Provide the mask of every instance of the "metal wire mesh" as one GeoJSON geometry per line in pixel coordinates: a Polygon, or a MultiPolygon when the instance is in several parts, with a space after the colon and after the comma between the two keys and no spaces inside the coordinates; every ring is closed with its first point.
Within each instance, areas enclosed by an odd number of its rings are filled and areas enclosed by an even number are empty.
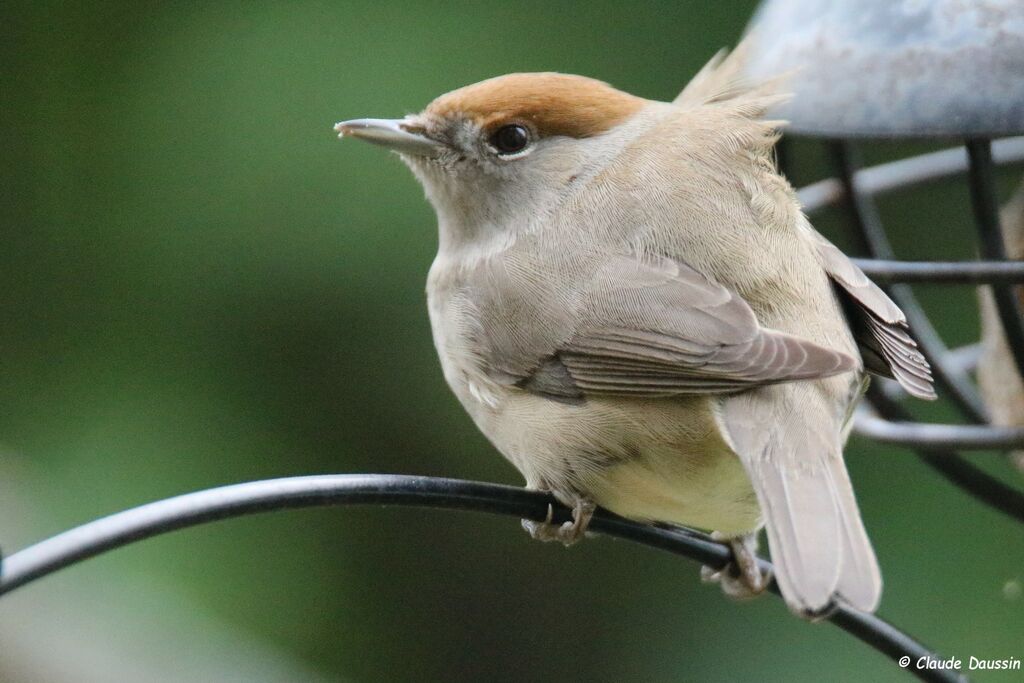
{"type": "Polygon", "coordinates": [[[1024,523],[1024,493],[965,461],[958,450],[1008,450],[1024,447],[1024,428],[993,426],[971,373],[978,356],[977,346],[951,350],[944,342],[908,283],[991,284],[997,312],[1018,372],[1024,371],[1024,319],[1015,285],[1024,281],[1024,262],[1008,260],[999,221],[999,207],[995,184],[995,165],[1024,164],[1024,136],[997,140],[967,139],[962,146],[862,169],[855,141],[834,139],[826,143],[837,176],[808,186],[798,192],[806,213],[813,214],[829,206],[839,206],[848,220],[856,249],[866,257],[857,261],[867,274],[879,282],[902,309],[925,357],[930,361],[939,391],[955,408],[963,422],[952,424],[930,424],[913,421],[910,409],[901,402],[905,395],[895,384],[870,389],[866,405],[858,412],[854,430],[865,437],[910,448],[942,476],[977,499],[1011,517],[1024,523]],[[898,260],[890,243],[874,199],[879,195],[958,175],[965,175],[969,189],[980,260],[957,262],[915,262],[898,260]]]}

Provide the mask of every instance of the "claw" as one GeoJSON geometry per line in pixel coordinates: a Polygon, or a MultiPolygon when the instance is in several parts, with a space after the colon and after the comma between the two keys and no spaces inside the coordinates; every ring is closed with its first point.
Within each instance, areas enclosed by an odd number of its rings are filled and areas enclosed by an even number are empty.
{"type": "Polygon", "coordinates": [[[553,511],[553,506],[548,503],[546,518],[542,523],[527,519],[521,519],[521,526],[535,539],[545,541],[554,540],[546,536],[552,527],[553,511]]]}
{"type": "Polygon", "coordinates": [[[585,534],[596,507],[594,503],[585,499],[577,498],[572,512],[573,520],[559,525],[552,524],[553,508],[549,504],[548,513],[544,522],[537,522],[530,520],[522,520],[522,526],[534,539],[544,541],[558,541],[567,546],[574,544],[583,538],[585,534]]]}
{"type": "Polygon", "coordinates": [[[704,582],[720,584],[724,593],[735,599],[750,599],[764,592],[771,580],[771,572],[761,572],[756,556],[757,542],[756,534],[748,534],[743,536],[730,538],[714,531],[712,538],[728,545],[732,551],[733,559],[720,571],[704,565],[701,569],[701,577],[704,582]]]}

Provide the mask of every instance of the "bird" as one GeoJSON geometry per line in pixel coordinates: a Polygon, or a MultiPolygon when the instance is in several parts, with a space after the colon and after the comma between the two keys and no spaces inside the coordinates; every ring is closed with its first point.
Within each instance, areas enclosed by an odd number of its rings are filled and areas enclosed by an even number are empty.
{"type": "Polygon", "coordinates": [[[732,550],[725,570],[702,569],[702,576],[738,599],[759,594],[772,579],[756,563],[757,534],[765,528],[776,582],[789,608],[804,619],[821,619],[841,604],[872,613],[880,602],[882,578],[843,459],[843,447],[869,373],[894,379],[913,397],[935,399],[930,370],[896,304],[837,248],[812,228],[773,158],[783,122],[766,118],[767,109],[787,99],[786,76],[750,82],[743,74],[745,44],[714,56],[670,103],[642,98],[587,77],[551,72],[502,75],[440,95],[420,112],[396,119],[354,119],[335,124],[338,136],[360,139],[394,150],[419,180],[438,218],[438,252],[427,277],[427,308],[444,378],[479,429],[535,490],[548,492],[573,511],[571,522],[522,521],[534,538],[572,544],[582,537],[597,506],[633,520],[707,529],[732,550]]]}

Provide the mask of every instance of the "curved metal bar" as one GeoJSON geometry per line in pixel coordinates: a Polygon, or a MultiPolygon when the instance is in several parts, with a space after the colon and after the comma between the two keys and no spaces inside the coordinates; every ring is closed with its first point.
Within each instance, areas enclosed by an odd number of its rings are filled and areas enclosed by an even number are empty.
{"type": "MultiPolygon", "coordinates": [[[[969,159],[968,176],[972,206],[979,238],[979,251],[984,259],[1004,261],[1008,258],[1001,230],[998,199],[996,191],[990,140],[968,140],[966,144],[969,159]]],[[[999,318],[1019,376],[1024,377],[1024,311],[1013,287],[994,285],[992,291],[999,318]]]]}
{"type": "Polygon", "coordinates": [[[972,261],[960,262],[906,261],[858,258],[853,260],[867,275],[879,284],[900,283],[973,284],[999,284],[1024,283],[1024,261],[972,261]]]}
{"type": "Polygon", "coordinates": [[[1024,428],[1002,427],[983,425],[960,425],[913,422],[894,422],[871,415],[866,410],[859,410],[852,429],[855,434],[883,443],[918,448],[928,448],[974,450],[1006,450],[1024,447],[1024,428]]]}
{"type": "MultiPolygon", "coordinates": [[[[973,422],[987,422],[987,411],[973,383],[967,374],[958,370],[947,362],[948,349],[909,287],[905,285],[891,285],[886,290],[904,313],[921,350],[931,365],[935,379],[941,390],[949,395],[962,412],[973,422]]],[[[860,241],[862,249],[874,258],[890,260],[894,258],[894,252],[886,235],[874,203],[855,183],[858,165],[856,150],[849,141],[835,141],[830,144],[837,165],[843,190],[847,199],[856,234],[860,241]]]]}
{"type": "MultiPolygon", "coordinates": [[[[372,504],[407,505],[480,511],[544,520],[550,504],[554,510],[552,521],[558,523],[571,519],[570,512],[548,494],[501,485],[405,475],[349,474],[293,477],[237,484],[186,494],[140,506],[93,521],[50,538],[7,557],[0,566],[0,595],[76,562],[144,538],[220,519],[274,510],[332,505],[372,504]]],[[[712,566],[722,566],[729,556],[726,548],[702,534],[662,529],[652,532],[641,524],[626,522],[614,534],[636,540],[684,535],[676,551],[712,566]]],[[[602,511],[595,516],[593,529],[600,531],[616,517],[602,511]]]]}
{"type": "MultiPolygon", "coordinates": [[[[333,505],[372,504],[402,505],[487,512],[543,521],[551,507],[553,523],[568,521],[572,513],[547,494],[503,485],[419,476],[359,474],[292,477],[239,484],[191,493],[137,507],[79,526],[7,557],[0,568],[0,595],[70,565],[112,549],[159,534],[217,520],[273,510],[333,505]]],[[[729,549],[704,534],[686,529],[640,524],[598,509],[590,525],[591,530],[675,553],[718,569],[726,566],[731,556],[729,549]]],[[[923,657],[939,657],[909,636],[880,618],[839,604],[827,619],[893,660],[908,656],[913,663],[923,657]]],[[[907,670],[926,681],[963,681],[954,671],[911,669],[907,670]]],[[[759,559],[762,570],[771,570],[771,564],[759,559]]],[[[772,583],[771,590],[777,594],[779,589],[772,583]]]]}
{"type": "MultiPolygon", "coordinates": [[[[968,167],[968,158],[962,146],[948,149],[886,163],[858,170],[855,176],[855,184],[860,192],[874,196],[952,177],[965,172],[968,167]]],[[[805,212],[811,213],[841,202],[845,196],[841,179],[831,178],[811,184],[798,190],[797,194],[805,212]]],[[[1024,136],[998,139],[992,143],[993,160],[998,165],[1008,165],[1024,162],[1024,136]]]]}
{"type": "MultiPolygon", "coordinates": [[[[954,451],[933,445],[929,446],[915,444],[912,448],[921,460],[949,481],[983,503],[1019,521],[1024,522],[1024,494],[979,469],[962,458],[954,451]]],[[[893,419],[908,422],[912,419],[910,413],[897,401],[887,396],[877,387],[873,386],[869,388],[868,397],[880,413],[893,419]]]]}
{"type": "Polygon", "coordinates": [[[951,366],[962,372],[970,372],[974,371],[978,364],[983,350],[980,341],[956,348],[950,350],[947,359],[951,366]]]}

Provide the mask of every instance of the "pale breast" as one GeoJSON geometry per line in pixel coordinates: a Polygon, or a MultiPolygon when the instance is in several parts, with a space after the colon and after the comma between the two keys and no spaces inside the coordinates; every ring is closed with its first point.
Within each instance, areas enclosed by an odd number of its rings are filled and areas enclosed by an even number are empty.
{"type": "Polygon", "coordinates": [[[474,419],[481,410],[495,410],[499,407],[501,389],[488,374],[480,356],[480,351],[484,336],[477,307],[462,289],[456,273],[436,260],[428,278],[428,309],[434,342],[446,381],[463,405],[474,419]]]}
{"type": "Polygon", "coordinates": [[[713,415],[714,399],[692,398],[643,400],[626,398],[590,398],[582,405],[567,405],[514,390],[505,391],[500,410],[478,414],[478,425],[508,460],[522,472],[529,486],[553,489],[556,493],[580,493],[615,513],[637,520],[670,522],[712,530],[740,533],[756,529],[761,518],[756,498],[741,463],[723,441],[713,415]]]}

